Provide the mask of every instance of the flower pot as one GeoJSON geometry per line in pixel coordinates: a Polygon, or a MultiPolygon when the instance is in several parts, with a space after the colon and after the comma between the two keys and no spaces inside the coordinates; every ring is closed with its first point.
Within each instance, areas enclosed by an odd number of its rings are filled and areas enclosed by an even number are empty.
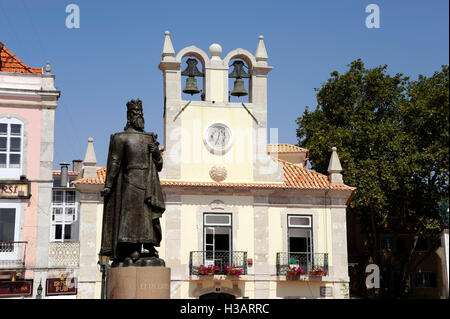
{"type": "Polygon", "coordinates": [[[326,271],[312,271],[314,270],[310,271],[310,276],[324,276],[325,272],[326,271]]]}
{"type": "Polygon", "coordinates": [[[299,280],[300,276],[300,273],[291,274],[287,273],[286,275],[286,279],[289,280],[299,280]]]}

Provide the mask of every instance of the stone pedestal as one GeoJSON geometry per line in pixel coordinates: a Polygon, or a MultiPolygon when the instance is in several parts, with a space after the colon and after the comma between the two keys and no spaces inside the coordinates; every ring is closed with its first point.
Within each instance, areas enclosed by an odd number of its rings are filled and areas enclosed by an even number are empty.
{"type": "Polygon", "coordinates": [[[170,299],[170,268],[164,267],[115,267],[108,270],[107,276],[106,291],[107,299],[170,299]]]}

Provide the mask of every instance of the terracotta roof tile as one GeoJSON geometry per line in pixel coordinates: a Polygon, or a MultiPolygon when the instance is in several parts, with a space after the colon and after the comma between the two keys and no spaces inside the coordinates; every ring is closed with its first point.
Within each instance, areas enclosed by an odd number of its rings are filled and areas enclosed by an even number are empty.
{"type": "MultiPolygon", "coordinates": [[[[206,182],[194,182],[174,180],[161,180],[161,185],[168,187],[212,187],[237,188],[284,189],[301,189],[322,190],[326,189],[341,190],[349,190],[354,191],[356,188],[348,186],[344,184],[330,184],[327,176],[297,165],[278,159],[283,165],[285,179],[284,183],[228,183],[206,182]]],[[[83,178],[72,182],[75,184],[104,184],[106,175],[106,167],[103,166],[97,169],[97,178],[83,178]]]]}
{"type": "Polygon", "coordinates": [[[269,144],[267,145],[268,151],[268,153],[272,153],[276,152],[281,153],[301,153],[308,152],[308,150],[291,144],[281,143],[283,144],[269,144]]]}
{"type": "Polygon", "coordinates": [[[28,66],[23,62],[15,55],[10,51],[0,42],[0,71],[3,72],[26,73],[43,74],[43,68],[33,68],[28,66]]]}

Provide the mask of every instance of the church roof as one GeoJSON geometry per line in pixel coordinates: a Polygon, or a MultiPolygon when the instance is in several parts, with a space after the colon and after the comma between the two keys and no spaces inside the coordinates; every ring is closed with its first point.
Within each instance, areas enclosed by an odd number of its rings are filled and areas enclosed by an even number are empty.
{"type": "Polygon", "coordinates": [[[44,69],[40,68],[36,68],[30,67],[23,62],[15,55],[4,46],[2,42],[0,42],[0,72],[26,73],[42,74],[44,69]]]}
{"type": "MultiPolygon", "coordinates": [[[[284,174],[284,183],[239,183],[217,182],[203,182],[172,180],[166,180],[162,179],[160,182],[163,187],[209,187],[232,188],[247,188],[270,189],[294,189],[325,190],[329,189],[338,190],[345,190],[354,191],[356,188],[348,186],[344,184],[331,184],[328,179],[327,175],[321,174],[306,168],[278,159],[277,160],[283,164],[284,174]]],[[[105,183],[106,171],[106,167],[104,166],[97,169],[97,177],[91,178],[82,178],[72,182],[75,184],[93,184],[99,185],[105,183]]]]}

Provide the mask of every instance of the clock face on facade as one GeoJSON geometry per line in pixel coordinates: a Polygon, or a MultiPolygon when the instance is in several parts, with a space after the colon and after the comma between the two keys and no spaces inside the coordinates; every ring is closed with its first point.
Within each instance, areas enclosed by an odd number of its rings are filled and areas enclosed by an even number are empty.
{"type": "Polygon", "coordinates": [[[214,153],[225,153],[231,147],[232,141],[232,132],[230,128],[226,125],[222,123],[213,123],[206,128],[204,135],[204,140],[206,147],[207,145],[208,150],[214,153]]]}

